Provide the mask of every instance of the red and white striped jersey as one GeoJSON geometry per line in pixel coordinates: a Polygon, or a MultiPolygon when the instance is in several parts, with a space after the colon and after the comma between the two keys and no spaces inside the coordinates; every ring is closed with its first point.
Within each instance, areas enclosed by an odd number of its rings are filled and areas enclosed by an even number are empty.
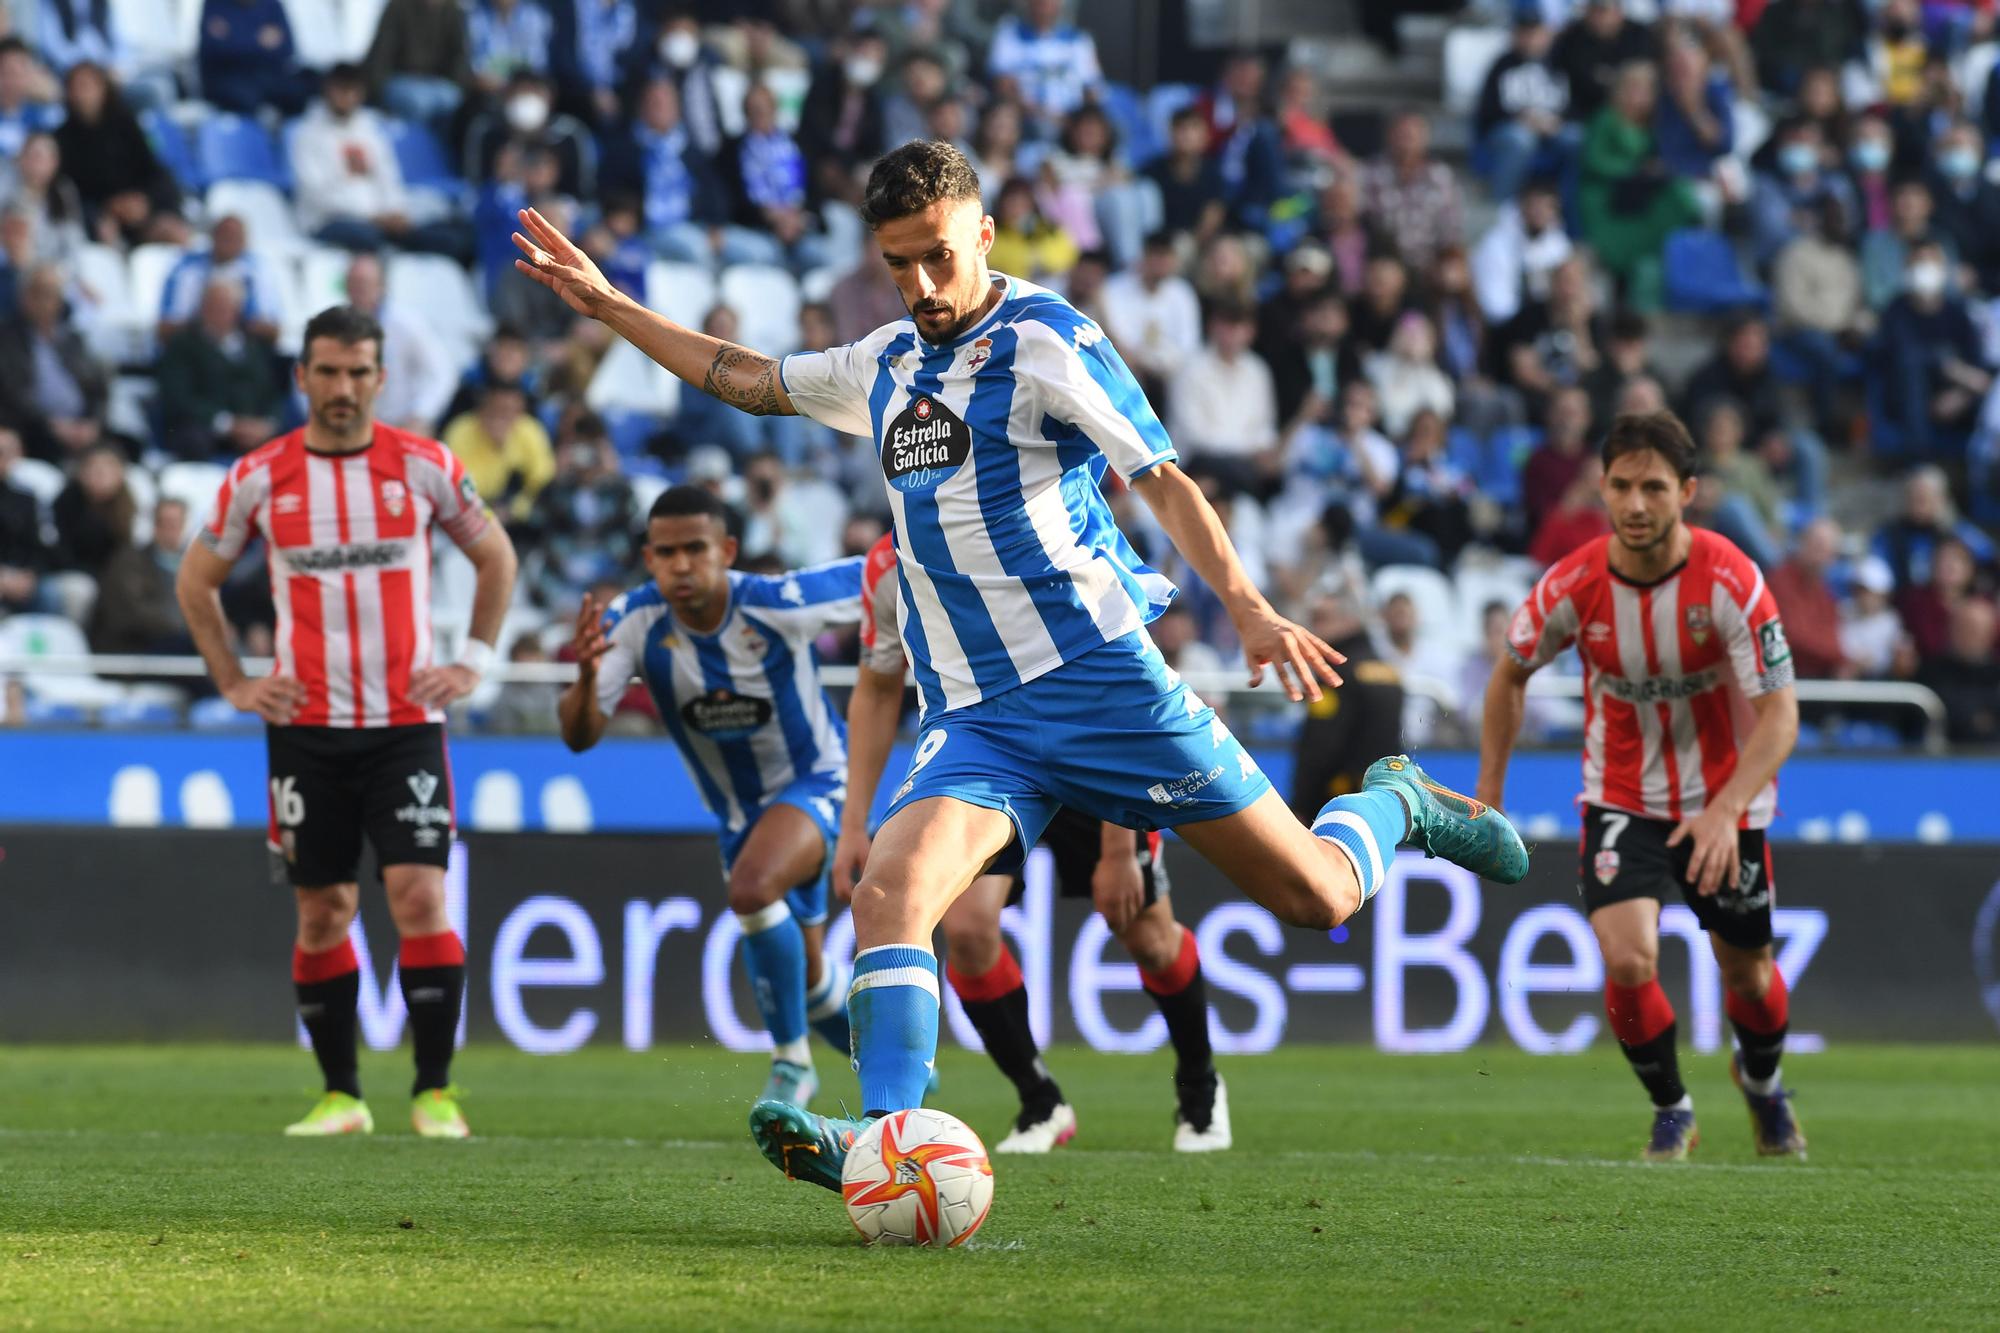
{"type": "MultiPolygon", "coordinates": [[[[1544,665],[1573,643],[1585,665],[1584,802],[1655,819],[1679,821],[1697,814],[1734,773],[1741,743],[1755,721],[1749,698],[1790,686],[1794,679],[1793,663],[1774,599],[1758,567],[1727,539],[1707,530],[1691,529],[1693,541],[1686,563],[1658,582],[1640,586],[1610,569],[1608,535],[1594,540],[1548,570],[1509,625],[1510,652],[1528,669],[1544,665]]],[[[1763,829],[1776,812],[1775,780],[1752,799],[1743,826],[1763,829]]]]}
{"type": "Polygon", "coordinates": [[[334,455],[309,450],[299,429],[247,453],[229,470],[201,539],[220,556],[233,562],[256,535],[266,539],[276,617],[276,671],[300,680],[307,695],[294,724],[339,728],[398,726],[443,721],[442,711],[413,704],[408,694],[412,673],[432,664],[430,528],[436,522],[462,548],[477,540],[493,520],[457,457],[440,443],[376,423],[371,445],[352,454],[334,455]]]}
{"type": "Polygon", "coordinates": [[[862,579],[861,664],[881,673],[900,675],[907,669],[898,619],[900,598],[898,562],[892,535],[885,533],[870,550],[864,563],[862,579]]]}

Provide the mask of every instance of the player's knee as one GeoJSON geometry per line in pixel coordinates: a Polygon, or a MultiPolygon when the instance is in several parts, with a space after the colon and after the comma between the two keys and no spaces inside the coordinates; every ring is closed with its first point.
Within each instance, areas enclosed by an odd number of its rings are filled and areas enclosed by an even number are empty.
{"type": "Polygon", "coordinates": [[[336,947],[348,934],[355,912],[355,905],[347,897],[332,889],[299,896],[298,908],[299,945],[309,952],[321,952],[336,947]]]}
{"type": "Polygon", "coordinates": [[[1274,911],[1287,924],[1314,930],[1328,930],[1342,923],[1359,908],[1362,894],[1349,866],[1329,864],[1301,869],[1292,874],[1279,886],[1274,911]]]}
{"type": "Polygon", "coordinates": [[[730,911],[738,915],[752,915],[766,909],[784,895],[785,889],[777,884],[771,876],[739,866],[730,876],[727,888],[727,900],[730,911]]]}
{"type": "Polygon", "coordinates": [[[1720,968],[1722,981],[1727,991],[1744,999],[1761,1000],[1769,990],[1772,982],[1773,962],[1768,956],[1751,956],[1722,960],[1720,968]]]}
{"type": "Polygon", "coordinates": [[[1168,914],[1158,914],[1148,911],[1136,918],[1119,937],[1141,972],[1163,973],[1174,964],[1180,954],[1181,926],[1168,914]]]}
{"type": "Polygon", "coordinates": [[[1655,951],[1637,948],[1607,949],[1605,955],[1606,978],[1614,984],[1626,988],[1640,987],[1653,980],[1657,972],[1657,955],[1655,951]]]}
{"type": "Polygon", "coordinates": [[[970,976],[983,976],[998,964],[1003,945],[997,923],[990,928],[960,924],[955,928],[948,919],[944,926],[947,960],[952,969],[970,976]]]}

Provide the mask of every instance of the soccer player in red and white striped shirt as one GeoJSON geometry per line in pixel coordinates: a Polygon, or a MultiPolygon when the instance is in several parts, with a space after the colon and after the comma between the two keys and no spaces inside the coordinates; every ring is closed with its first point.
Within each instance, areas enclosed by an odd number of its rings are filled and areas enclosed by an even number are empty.
{"type": "Polygon", "coordinates": [[[1792,659],[1773,596],[1757,566],[1727,539],[1682,520],[1696,489],[1694,445],[1679,419],[1662,412],[1617,417],[1603,443],[1603,493],[1614,529],[1548,569],[1511,623],[1509,658],[1497,664],[1486,691],[1478,798],[1499,808],[1530,675],[1573,645],[1585,665],[1585,728],[1580,887],[1604,960],[1609,1023],[1656,1108],[1648,1159],[1684,1159],[1697,1141],[1692,1105],[1677,1069],[1674,1011],[1657,981],[1659,904],[1676,887],[1709,935],[1738,1042],[1731,1072],[1748,1100],[1760,1153],[1804,1155],[1805,1141],[1778,1073],[1788,1019],[1788,992],[1773,960],[1771,862],[1765,834],[1776,807],[1776,774],[1796,742],[1798,718],[1792,659]]]}
{"type": "Polygon", "coordinates": [[[177,591],[190,631],[223,697],[267,722],[271,847],[284,859],[299,911],[292,970],[300,1012],[325,1079],[325,1096],[287,1135],[308,1136],[372,1131],[356,1072],[358,961],[348,934],[358,903],[358,864],[364,835],[374,848],[400,941],[400,979],[415,1046],[414,1127],[425,1136],[463,1138],[468,1132],[448,1078],[465,979],[463,944],[446,915],[444,878],[454,827],[443,709],[472,691],[492,661],[517,569],[512,545],[449,449],[373,420],[372,405],[382,385],[382,328],[371,316],[346,305],[323,311],[308,324],[295,377],[310,406],[308,424],[247,454],[230,469],[207,524],[181,564],[177,591]],[[266,678],[248,678],[230,645],[217,593],[253,537],[265,541],[277,621],[274,669],[266,678]],[[457,663],[433,662],[430,539],[435,524],[465,552],[477,572],[469,640],[457,663]]]}

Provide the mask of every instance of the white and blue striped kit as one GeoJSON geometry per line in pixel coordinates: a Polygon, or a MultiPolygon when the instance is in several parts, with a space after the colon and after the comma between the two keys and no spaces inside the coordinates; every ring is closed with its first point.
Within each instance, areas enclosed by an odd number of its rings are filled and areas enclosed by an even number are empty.
{"type": "Polygon", "coordinates": [[[789,792],[827,827],[835,830],[846,781],[845,730],[822,688],[813,641],[830,625],[858,620],[862,559],[852,558],[779,576],[729,573],[729,606],[719,626],[710,634],[695,634],[677,621],[656,585],[648,582],[613,601],[604,620],[610,646],[597,677],[600,707],[609,714],[634,674],[643,678],[709,809],[723,822],[725,850],[744,836],[760,812],[789,792]]]}

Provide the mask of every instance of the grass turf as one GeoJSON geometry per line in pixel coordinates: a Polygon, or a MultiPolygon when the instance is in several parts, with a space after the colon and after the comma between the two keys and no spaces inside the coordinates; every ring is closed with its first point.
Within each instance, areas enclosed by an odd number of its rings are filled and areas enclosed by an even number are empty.
{"type": "MultiPolygon", "coordinates": [[[[967,1324],[983,1327],[1964,1328],[2000,1322],[2000,1133],[1992,1118],[2000,1050],[1851,1047],[1790,1062],[1813,1152],[1810,1163],[1759,1162],[1721,1057],[1688,1061],[1705,1137],[1693,1165],[1640,1167],[1646,1106],[1613,1047],[1568,1060],[1486,1051],[1458,1057],[1394,1058],[1356,1049],[1302,1049],[1226,1062],[1238,1148],[1193,1160],[1171,1154],[1168,1063],[1058,1050],[1051,1058],[1081,1116],[1079,1142],[1047,1159],[999,1159],[994,1212],[968,1249],[941,1253],[863,1249],[831,1193],[783,1180],[756,1155],[743,1128],[762,1062],[703,1049],[533,1058],[477,1047],[461,1057],[473,1143],[420,1142],[407,1131],[405,1059],[364,1059],[379,1130],[371,1140],[286,1141],[276,1131],[311,1103],[310,1057],[287,1047],[15,1048],[0,1054],[0,1327],[658,1327],[967,1324]]],[[[995,1140],[1011,1111],[1009,1089],[980,1057],[947,1052],[943,1103],[995,1140]]],[[[835,1068],[823,1105],[853,1094],[851,1077],[835,1068]]]]}

